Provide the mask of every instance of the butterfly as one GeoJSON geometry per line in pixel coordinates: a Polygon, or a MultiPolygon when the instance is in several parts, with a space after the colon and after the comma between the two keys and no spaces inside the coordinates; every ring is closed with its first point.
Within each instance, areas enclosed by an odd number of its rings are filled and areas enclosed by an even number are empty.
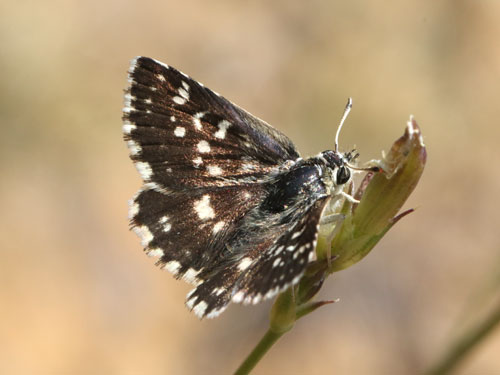
{"type": "Polygon", "coordinates": [[[338,134],[352,104],[349,100],[336,136],[335,149],[322,152],[313,157],[302,159],[290,139],[277,130],[176,69],[151,58],[137,57],[131,61],[123,111],[123,133],[133,162],[145,183],[130,202],[129,215],[131,226],[138,235],[147,254],[157,259],[156,264],[195,286],[187,295],[186,304],[198,317],[216,318],[231,303],[255,304],[275,296],[300,280],[308,264],[315,260],[315,250],[320,224],[336,221],[335,207],[343,197],[355,202],[343,189],[351,180],[354,167],[349,164],[358,156],[352,152],[342,153],[338,151],[338,134]]]}

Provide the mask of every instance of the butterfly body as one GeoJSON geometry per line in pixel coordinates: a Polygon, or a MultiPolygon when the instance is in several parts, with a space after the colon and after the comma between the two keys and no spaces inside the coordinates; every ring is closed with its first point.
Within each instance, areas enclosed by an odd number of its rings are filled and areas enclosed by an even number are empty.
{"type": "Polygon", "coordinates": [[[186,305],[200,317],[216,317],[231,303],[256,303],[273,296],[299,281],[308,263],[313,260],[321,216],[332,212],[332,204],[342,197],[343,186],[350,181],[351,173],[348,163],[352,158],[350,153],[342,154],[336,151],[326,151],[307,159],[302,159],[291,141],[278,131],[177,70],[150,58],[140,57],[132,61],[124,111],[124,135],[129,147],[131,156],[145,184],[131,201],[129,214],[132,227],[140,237],[147,254],[157,258],[158,265],[196,286],[188,295],[186,305]]]}

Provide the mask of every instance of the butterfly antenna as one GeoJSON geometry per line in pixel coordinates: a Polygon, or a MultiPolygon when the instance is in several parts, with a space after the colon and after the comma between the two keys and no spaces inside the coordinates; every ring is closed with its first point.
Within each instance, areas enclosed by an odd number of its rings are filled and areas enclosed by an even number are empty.
{"type": "Polygon", "coordinates": [[[349,97],[347,103],[342,117],[336,133],[335,140],[335,152],[339,151],[338,150],[338,138],[342,127],[352,107],[352,98],[349,97]]]}

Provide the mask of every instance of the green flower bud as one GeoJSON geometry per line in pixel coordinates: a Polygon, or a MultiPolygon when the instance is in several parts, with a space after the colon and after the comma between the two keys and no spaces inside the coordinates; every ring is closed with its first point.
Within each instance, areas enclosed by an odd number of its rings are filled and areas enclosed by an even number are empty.
{"type": "MultiPolygon", "coordinates": [[[[403,205],[416,186],[423,172],[426,161],[426,150],[420,130],[414,119],[410,118],[403,136],[394,143],[389,152],[382,160],[374,162],[383,172],[368,172],[354,196],[361,202],[357,205],[346,201],[341,212],[346,215],[339,231],[331,243],[331,255],[336,257],[330,264],[328,272],[335,272],[347,268],[365,257],[389,229],[401,218],[414,210],[409,210],[397,215],[403,205]]],[[[326,258],[326,251],[324,239],[320,239],[318,247],[318,258],[326,258]]]]}

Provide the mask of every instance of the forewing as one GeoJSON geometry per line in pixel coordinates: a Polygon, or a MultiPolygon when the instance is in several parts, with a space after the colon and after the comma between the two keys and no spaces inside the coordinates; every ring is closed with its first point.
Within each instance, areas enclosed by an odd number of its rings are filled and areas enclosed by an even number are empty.
{"type": "Polygon", "coordinates": [[[129,147],[131,157],[145,182],[153,182],[162,187],[176,190],[189,189],[211,186],[233,186],[242,183],[259,182],[268,175],[276,172],[280,165],[290,160],[296,160],[299,156],[292,142],[283,134],[177,70],[150,58],[138,57],[132,61],[129,73],[130,86],[125,94],[124,122],[123,131],[129,147]]]}

